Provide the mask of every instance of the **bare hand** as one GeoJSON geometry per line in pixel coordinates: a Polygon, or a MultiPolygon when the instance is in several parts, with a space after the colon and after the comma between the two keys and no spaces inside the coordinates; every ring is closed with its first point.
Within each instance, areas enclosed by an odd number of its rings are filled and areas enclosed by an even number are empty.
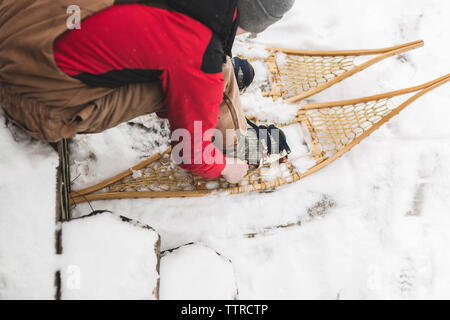
{"type": "Polygon", "coordinates": [[[227,182],[235,184],[242,180],[242,179],[247,173],[249,169],[248,163],[239,159],[226,157],[226,165],[223,171],[222,170],[222,175],[226,180],[227,182]]]}

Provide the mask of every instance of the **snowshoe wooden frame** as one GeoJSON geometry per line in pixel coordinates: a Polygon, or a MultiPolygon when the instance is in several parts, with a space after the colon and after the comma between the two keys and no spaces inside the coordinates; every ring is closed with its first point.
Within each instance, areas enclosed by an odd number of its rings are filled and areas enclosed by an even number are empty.
{"type": "Polygon", "coordinates": [[[335,51],[308,51],[287,49],[272,47],[266,49],[271,53],[264,61],[268,64],[269,76],[271,91],[267,92],[263,92],[263,96],[269,96],[276,100],[280,98],[289,103],[294,103],[318,93],[347,78],[389,57],[403,53],[423,46],[424,42],[421,40],[416,41],[392,47],[380,49],[357,50],[335,51]],[[369,55],[376,55],[375,57],[359,65],[355,65],[354,60],[359,56],[367,56],[369,55]],[[281,67],[277,61],[277,55],[281,53],[286,55],[287,62],[281,67]]]}
{"type": "Polygon", "coordinates": [[[252,171],[238,184],[229,184],[222,178],[211,180],[206,180],[183,170],[172,163],[170,159],[170,149],[163,153],[155,155],[135,166],[103,182],[91,187],[71,193],[71,203],[75,204],[88,201],[117,199],[144,198],[197,197],[222,192],[233,194],[244,193],[254,191],[267,191],[279,186],[297,181],[320,170],[340,157],[424,94],[445,83],[450,81],[450,74],[419,86],[363,98],[324,103],[304,105],[299,108],[297,118],[289,123],[279,124],[277,126],[285,126],[299,123],[309,136],[310,157],[314,158],[316,164],[305,172],[299,172],[290,161],[279,166],[284,166],[288,175],[265,179],[265,171],[270,170],[270,166],[263,167],[252,171]],[[389,99],[408,94],[412,95],[391,109],[387,107],[389,99]]]}

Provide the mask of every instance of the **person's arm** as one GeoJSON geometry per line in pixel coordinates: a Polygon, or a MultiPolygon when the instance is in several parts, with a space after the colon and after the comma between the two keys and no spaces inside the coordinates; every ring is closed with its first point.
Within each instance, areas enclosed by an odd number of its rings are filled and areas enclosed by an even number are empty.
{"type": "MultiPolygon", "coordinates": [[[[188,152],[190,148],[190,155],[187,157],[189,161],[185,161],[179,166],[193,173],[208,179],[219,177],[224,169],[226,162],[225,158],[221,151],[212,144],[212,135],[205,136],[206,131],[216,128],[219,111],[219,106],[223,97],[224,82],[222,73],[208,74],[186,62],[182,64],[173,66],[164,72],[161,77],[162,83],[166,96],[167,115],[169,120],[172,132],[178,129],[186,129],[190,134],[190,145],[184,150],[188,152]],[[197,127],[197,136],[195,136],[194,127],[197,127]],[[196,137],[199,141],[194,141],[196,137]]],[[[185,143],[182,141],[172,141],[173,148],[179,143],[185,143]]]]}

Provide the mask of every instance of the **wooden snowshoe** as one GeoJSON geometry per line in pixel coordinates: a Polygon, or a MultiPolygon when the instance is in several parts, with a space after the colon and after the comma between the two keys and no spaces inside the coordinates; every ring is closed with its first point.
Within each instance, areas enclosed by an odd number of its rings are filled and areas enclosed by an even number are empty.
{"type": "MultiPolygon", "coordinates": [[[[194,197],[220,193],[236,194],[257,191],[271,190],[276,187],[295,182],[323,168],[350,150],[417,99],[426,93],[450,80],[450,74],[419,86],[368,97],[357,99],[306,105],[300,106],[296,119],[288,123],[275,124],[280,127],[298,126],[302,128],[309,152],[305,157],[312,163],[308,169],[299,169],[295,164],[298,159],[294,157],[283,163],[270,164],[253,170],[238,184],[230,184],[222,178],[207,180],[192,174],[176,166],[171,160],[171,150],[155,155],[150,158],[118,175],[94,186],[71,193],[71,203],[74,204],[88,201],[133,198],[194,197]]],[[[264,123],[256,118],[252,119],[258,123],[264,123]]]]}

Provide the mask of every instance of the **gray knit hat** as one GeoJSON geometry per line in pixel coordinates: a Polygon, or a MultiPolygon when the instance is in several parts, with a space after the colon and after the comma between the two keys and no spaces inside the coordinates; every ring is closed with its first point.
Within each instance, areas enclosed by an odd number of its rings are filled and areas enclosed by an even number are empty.
{"type": "Polygon", "coordinates": [[[296,0],[238,0],[238,7],[240,14],[240,27],[245,30],[254,33],[259,33],[265,30],[271,25],[281,19],[286,12],[291,9],[295,1],[296,0]]]}

